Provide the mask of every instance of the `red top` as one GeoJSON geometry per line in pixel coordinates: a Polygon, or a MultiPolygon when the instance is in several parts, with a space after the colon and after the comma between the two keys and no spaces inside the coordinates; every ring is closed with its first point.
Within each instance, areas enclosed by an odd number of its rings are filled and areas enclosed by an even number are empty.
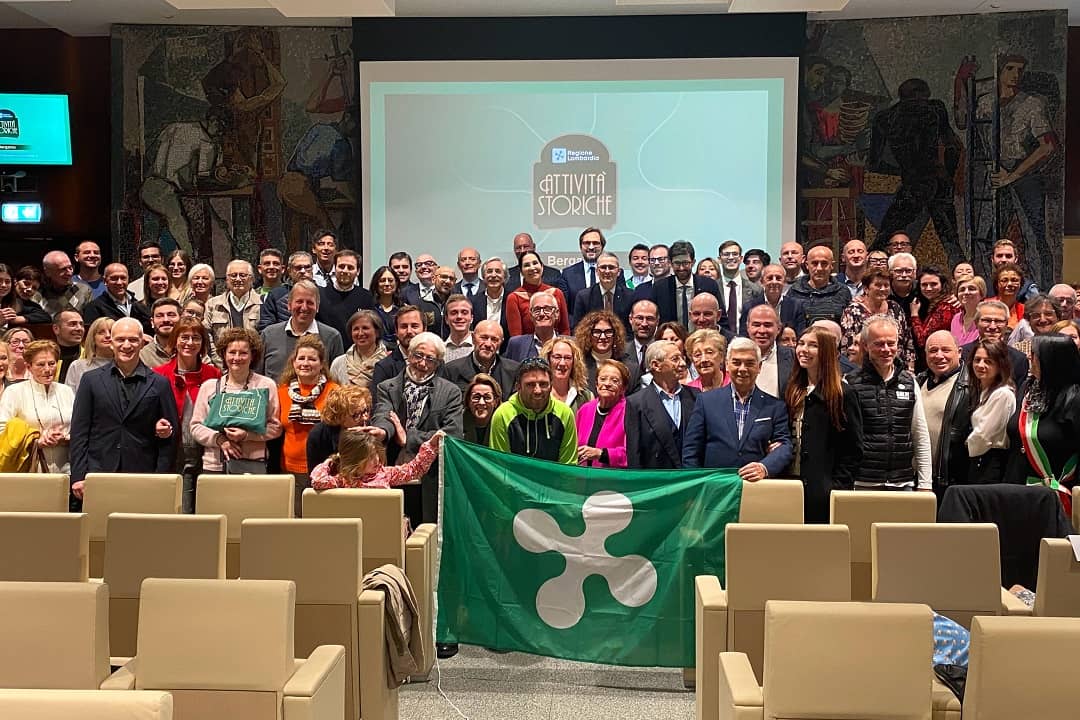
{"type": "Polygon", "coordinates": [[[183,416],[183,395],[185,391],[193,407],[200,387],[206,380],[221,378],[221,371],[211,363],[201,362],[198,370],[187,372],[181,375],[177,373],[177,358],[173,357],[169,362],[151,369],[156,373],[165,377],[173,390],[179,416],[183,416]]]}
{"type": "Polygon", "coordinates": [[[930,334],[939,330],[951,331],[952,318],[960,310],[952,304],[943,300],[939,302],[930,310],[925,320],[920,320],[917,315],[910,315],[910,321],[916,344],[920,348],[924,347],[930,334]]]}
{"type": "Polygon", "coordinates": [[[552,286],[541,283],[537,285],[529,285],[525,284],[512,292],[507,296],[504,310],[510,335],[533,335],[535,327],[529,308],[529,300],[534,293],[545,290],[552,291],[558,304],[559,310],[559,318],[555,327],[555,335],[568,335],[570,330],[569,323],[569,313],[566,302],[561,290],[552,286]]]}

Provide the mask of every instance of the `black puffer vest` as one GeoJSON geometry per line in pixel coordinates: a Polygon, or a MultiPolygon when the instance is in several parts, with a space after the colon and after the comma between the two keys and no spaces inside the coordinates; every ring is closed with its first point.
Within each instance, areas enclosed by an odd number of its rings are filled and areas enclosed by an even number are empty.
{"type": "Polygon", "coordinates": [[[919,392],[915,379],[907,370],[901,370],[898,363],[891,379],[885,382],[867,358],[863,367],[847,376],[848,383],[857,392],[863,416],[864,451],[857,481],[872,483],[900,484],[914,482],[915,476],[912,465],[914,454],[911,426],[915,402],[915,393],[919,392]]]}

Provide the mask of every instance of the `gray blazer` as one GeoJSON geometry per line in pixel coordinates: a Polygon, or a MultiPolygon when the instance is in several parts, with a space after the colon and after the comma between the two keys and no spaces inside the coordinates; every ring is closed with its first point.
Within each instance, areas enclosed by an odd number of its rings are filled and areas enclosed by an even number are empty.
{"type": "MultiPolygon", "coordinates": [[[[263,357],[255,371],[270,378],[277,384],[298,338],[285,330],[289,320],[268,326],[262,330],[261,337],[263,344],[263,357]]],[[[317,323],[317,329],[326,351],[326,369],[327,373],[332,362],[338,357],[344,354],[343,342],[340,333],[332,327],[323,323],[317,323]]]]}

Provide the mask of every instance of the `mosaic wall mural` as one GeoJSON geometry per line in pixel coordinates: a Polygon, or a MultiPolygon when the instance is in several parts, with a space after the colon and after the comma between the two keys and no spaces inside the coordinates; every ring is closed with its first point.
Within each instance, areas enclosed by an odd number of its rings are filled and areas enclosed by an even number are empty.
{"type": "Polygon", "coordinates": [[[231,257],[255,257],[262,248],[275,247],[287,252],[307,246],[308,235],[318,228],[333,228],[349,246],[359,224],[355,179],[357,142],[355,80],[350,28],[284,28],[120,25],[113,28],[113,86],[114,123],[113,244],[122,260],[137,268],[136,247],[145,239],[159,239],[166,252],[176,246],[221,270],[231,257]]]}
{"type": "Polygon", "coordinates": [[[1063,11],[822,22],[809,24],[807,49],[802,64],[804,79],[800,191],[806,240],[829,240],[838,245],[855,236],[880,244],[895,230],[906,229],[922,262],[945,266],[970,258],[985,277],[989,250],[996,238],[1011,237],[1019,246],[1025,269],[1045,289],[1061,273],[1064,179],[1063,144],[1067,17],[1063,11]]]}

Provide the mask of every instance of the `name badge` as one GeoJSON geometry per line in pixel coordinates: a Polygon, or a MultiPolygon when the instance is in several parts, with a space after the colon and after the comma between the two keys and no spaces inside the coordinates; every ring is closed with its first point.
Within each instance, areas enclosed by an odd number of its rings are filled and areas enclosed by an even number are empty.
{"type": "Polygon", "coordinates": [[[897,391],[897,399],[900,400],[907,401],[911,399],[911,395],[909,392],[897,391]]]}

